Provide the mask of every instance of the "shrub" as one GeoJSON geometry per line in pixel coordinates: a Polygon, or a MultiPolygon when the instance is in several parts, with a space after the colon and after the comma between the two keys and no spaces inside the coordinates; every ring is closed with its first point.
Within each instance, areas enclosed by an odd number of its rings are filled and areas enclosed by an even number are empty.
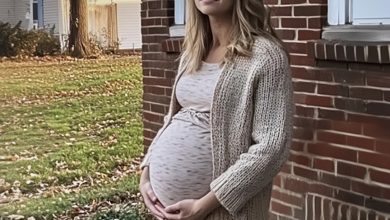
{"type": "Polygon", "coordinates": [[[4,23],[0,21],[0,56],[5,56],[9,57],[18,56],[37,56],[52,55],[60,52],[60,43],[58,39],[54,36],[53,31],[49,33],[43,30],[26,30],[21,27],[21,22],[19,22],[13,27],[8,23],[4,23]]]}

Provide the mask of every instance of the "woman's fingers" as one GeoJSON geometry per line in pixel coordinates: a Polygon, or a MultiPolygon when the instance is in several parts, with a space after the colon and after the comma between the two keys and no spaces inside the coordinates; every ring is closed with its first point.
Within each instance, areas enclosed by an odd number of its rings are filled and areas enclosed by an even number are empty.
{"type": "Polygon", "coordinates": [[[157,198],[155,194],[150,186],[150,184],[147,190],[148,195],[150,199],[151,199],[153,203],[156,203],[157,202],[157,198]]]}
{"type": "Polygon", "coordinates": [[[149,195],[151,195],[155,197],[155,201],[157,201],[157,199],[154,194],[150,186],[150,183],[144,183],[144,184],[141,188],[141,194],[143,198],[144,202],[146,206],[154,216],[162,218],[164,218],[164,215],[159,211],[155,208],[155,203],[149,195]],[[152,191],[152,193],[149,192],[152,191]]]}
{"type": "Polygon", "coordinates": [[[144,198],[144,202],[146,206],[154,216],[161,218],[162,218],[166,217],[158,210],[157,210],[155,206],[149,198],[144,198]]]}

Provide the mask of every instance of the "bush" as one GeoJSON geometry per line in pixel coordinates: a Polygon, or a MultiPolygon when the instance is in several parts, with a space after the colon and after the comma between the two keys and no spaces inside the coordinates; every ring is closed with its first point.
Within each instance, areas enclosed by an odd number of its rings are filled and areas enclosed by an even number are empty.
{"type": "Polygon", "coordinates": [[[43,30],[31,30],[29,31],[21,28],[21,21],[13,27],[8,23],[4,23],[0,21],[0,56],[14,57],[15,56],[37,56],[52,55],[56,54],[60,52],[60,43],[58,39],[54,36],[52,31],[49,33],[43,30]]]}

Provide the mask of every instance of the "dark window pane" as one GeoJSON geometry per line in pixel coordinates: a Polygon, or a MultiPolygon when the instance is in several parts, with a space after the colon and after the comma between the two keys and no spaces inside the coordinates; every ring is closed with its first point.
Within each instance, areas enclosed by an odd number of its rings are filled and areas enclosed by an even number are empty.
{"type": "Polygon", "coordinates": [[[38,20],[38,3],[33,3],[33,20],[38,20]]]}

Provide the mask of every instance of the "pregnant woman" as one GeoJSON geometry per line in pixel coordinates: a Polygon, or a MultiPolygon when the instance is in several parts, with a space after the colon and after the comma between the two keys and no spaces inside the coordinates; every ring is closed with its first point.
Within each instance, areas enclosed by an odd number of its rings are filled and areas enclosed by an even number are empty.
{"type": "Polygon", "coordinates": [[[292,131],[293,104],[292,99],[292,84],[287,55],[270,24],[269,13],[261,0],[187,0],[186,32],[178,70],[173,86],[169,110],[164,119],[164,124],[155,136],[141,165],[140,191],[146,206],[157,219],[216,220],[267,220],[273,179],[279,171],[288,157],[292,131]]]}

